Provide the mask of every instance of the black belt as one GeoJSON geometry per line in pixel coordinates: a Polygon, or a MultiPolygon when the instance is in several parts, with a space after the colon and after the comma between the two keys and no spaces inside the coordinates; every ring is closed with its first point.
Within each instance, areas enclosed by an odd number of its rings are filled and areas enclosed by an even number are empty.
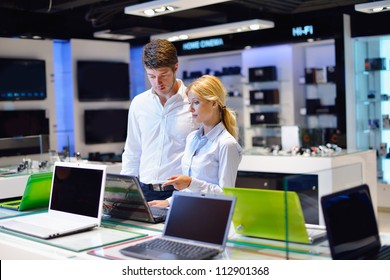
{"type": "Polygon", "coordinates": [[[173,191],[175,186],[171,185],[162,186],[162,184],[148,184],[142,183],[143,185],[144,186],[149,188],[149,190],[154,191],[160,192],[173,191]]]}

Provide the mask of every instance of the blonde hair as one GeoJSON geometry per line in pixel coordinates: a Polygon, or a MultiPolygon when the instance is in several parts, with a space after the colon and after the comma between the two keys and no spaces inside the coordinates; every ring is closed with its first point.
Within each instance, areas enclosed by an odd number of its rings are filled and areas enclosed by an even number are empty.
{"type": "Polygon", "coordinates": [[[197,79],[188,86],[186,91],[187,95],[190,91],[197,95],[200,99],[210,101],[214,101],[218,103],[223,123],[230,134],[236,139],[238,139],[238,130],[236,118],[236,113],[225,105],[225,100],[227,95],[226,90],[221,81],[217,77],[209,75],[204,75],[197,79]]]}

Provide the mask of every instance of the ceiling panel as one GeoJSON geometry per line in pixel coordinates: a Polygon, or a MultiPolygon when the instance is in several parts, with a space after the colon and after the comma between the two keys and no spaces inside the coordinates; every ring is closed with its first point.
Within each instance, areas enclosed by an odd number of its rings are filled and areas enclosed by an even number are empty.
{"type": "Polygon", "coordinates": [[[126,5],[142,3],[148,1],[126,0],[36,0],[32,1],[18,0],[0,0],[0,36],[6,37],[13,36],[32,36],[37,35],[47,38],[67,39],[72,38],[92,38],[95,31],[110,30],[114,33],[128,34],[142,40],[148,40],[150,35],[208,26],[258,18],[259,19],[272,20],[276,24],[287,17],[295,17],[301,13],[308,13],[326,9],[352,7],[355,3],[367,2],[359,0],[344,0],[338,1],[326,0],[234,0],[152,18],[147,18],[123,14],[126,5]]]}

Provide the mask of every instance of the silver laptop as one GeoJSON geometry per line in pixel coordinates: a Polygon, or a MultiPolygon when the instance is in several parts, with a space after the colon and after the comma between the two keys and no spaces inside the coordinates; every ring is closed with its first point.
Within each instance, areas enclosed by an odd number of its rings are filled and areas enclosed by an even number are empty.
{"type": "Polygon", "coordinates": [[[0,227],[9,230],[45,239],[66,235],[91,229],[100,225],[101,221],[104,187],[106,176],[106,166],[81,163],[57,162],[54,167],[53,174],[48,212],[8,219],[0,221],[0,227]]]}
{"type": "Polygon", "coordinates": [[[184,192],[174,192],[172,203],[170,207],[162,236],[157,237],[125,248],[119,251],[126,256],[142,259],[166,260],[195,259],[195,260],[212,258],[222,252],[225,248],[236,199],[230,196],[197,194],[184,192]]]}
{"type": "Polygon", "coordinates": [[[157,223],[164,222],[166,218],[168,210],[167,208],[150,207],[144,196],[137,177],[133,176],[114,174],[107,174],[104,197],[104,219],[115,218],[140,221],[142,222],[157,223]]]}

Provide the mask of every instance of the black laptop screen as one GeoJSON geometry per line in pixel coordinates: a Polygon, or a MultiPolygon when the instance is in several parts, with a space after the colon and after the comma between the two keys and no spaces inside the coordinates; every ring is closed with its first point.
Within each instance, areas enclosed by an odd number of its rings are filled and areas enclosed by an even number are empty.
{"type": "Polygon", "coordinates": [[[180,195],[176,195],[173,202],[166,225],[164,235],[166,236],[198,241],[212,244],[223,245],[228,231],[231,208],[233,202],[231,200],[218,198],[180,195]]]}
{"type": "Polygon", "coordinates": [[[321,199],[329,243],[333,259],[355,259],[365,255],[370,251],[378,249],[381,245],[379,240],[378,229],[375,215],[372,204],[368,186],[363,185],[326,196],[321,199]]]}
{"type": "Polygon", "coordinates": [[[83,168],[77,168],[60,166],[56,166],[54,173],[52,192],[51,196],[50,209],[70,213],[92,217],[98,217],[99,211],[101,190],[102,186],[103,170],[83,168]]]}

